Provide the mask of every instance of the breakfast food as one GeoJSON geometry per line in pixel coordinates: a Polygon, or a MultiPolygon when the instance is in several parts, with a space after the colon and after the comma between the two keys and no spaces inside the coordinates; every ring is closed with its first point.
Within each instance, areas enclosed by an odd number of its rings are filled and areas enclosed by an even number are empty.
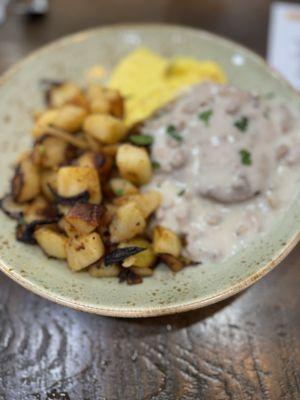
{"type": "Polygon", "coordinates": [[[232,86],[205,83],[192,87],[188,93],[169,105],[157,116],[145,122],[141,131],[154,139],[151,148],[151,157],[160,165],[148,187],[159,191],[162,197],[162,203],[156,213],[156,223],[168,228],[179,235],[185,237],[185,246],[183,253],[189,258],[203,262],[220,261],[234,254],[256,236],[267,231],[275,216],[284,211],[285,207],[293,197],[293,190],[299,177],[300,155],[299,123],[293,112],[283,105],[252,93],[232,86]]]}
{"type": "Polygon", "coordinates": [[[113,72],[107,84],[92,83],[83,88],[72,82],[46,80],[42,81],[47,108],[37,116],[32,131],[34,142],[31,150],[21,155],[17,162],[11,184],[11,192],[2,198],[0,206],[6,214],[17,221],[16,238],[23,243],[37,244],[48,257],[64,260],[72,271],[87,271],[94,278],[115,277],[130,284],[140,283],[144,277],[152,276],[157,263],[162,262],[175,272],[194,264],[223,260],[235,253],[256,235],[265,232],[271,219],[283,210],[297,177],[297,165],[300,161],[299,141],[295,115],[280,104],[272,104],[261,96],[227,85],[225,75],[218,65],[210,61],[202,62],[181,57],[168,60],[145,49],[139,49],[125,58],[113,72]],[[284,187],[279,183],[284,175],[288,182],[284,187]]]}

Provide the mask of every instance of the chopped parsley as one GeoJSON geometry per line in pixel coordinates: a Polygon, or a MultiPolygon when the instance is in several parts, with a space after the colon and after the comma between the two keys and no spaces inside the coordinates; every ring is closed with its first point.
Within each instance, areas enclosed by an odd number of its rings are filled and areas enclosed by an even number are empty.
{"type": "Polygon", "coordinates": [[[213,114],[213,110],[211,109],[204,111],[198,114],[199,119],[203,121],[206,126],[210,125],[209,124],[210,118],[211,118],[213,114]]]}
{"type": "Polygon", "coordinates": [[[241,158],[241,162],[243,165],[250,166],[252,163],[251,154],[248,150],[244,149],[240,150],[239,153],[241,158]]]}
{"type": "Polygon", "coordinates": [[[152,162],[152,166],[154,170],[158,170],[160,167],[160,163],[154,160],[152,162]]]}
{"type": "Polygon", "coordinates": [[[183,196],[185,193],[185,189],[183,189],[176,194],[179,196],[183,196]]]}
{"type": "Polygon", "coordinates": [[[148,146],[152,144],[153,142],[153,137],[149,135],[143,134],[132,134],[134,135],[130,135],[129,138],[130,142],[138,146],[148,146]]]}
{"type": "Polygon", "coordinates": [[[179,142],[182,142],[183,138],[182,137],[178,132],[175,126],[173,125],[168,125],[166,129],[166,133],[175,140],[179,142]]]}
{"type": "Polygon", "coordinates": [[[242,116],[241,118],[234,123],[234,126],[242,132],[245,132],[247,129],[248,128],[249,120],[246,116],[242,116]]]}
{"type": "Polygon", "coordinates": [[[115,189],[114,192],[116,195],[116,196],[120,197],[124,194],[124,190],[120,188],[119,189],[115,189]]]}

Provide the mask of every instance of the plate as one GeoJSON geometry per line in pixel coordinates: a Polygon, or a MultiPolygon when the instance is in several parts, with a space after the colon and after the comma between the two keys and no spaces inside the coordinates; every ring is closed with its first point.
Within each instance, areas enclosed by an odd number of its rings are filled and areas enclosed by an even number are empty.
{"type": "MultiPolygon", "coordinates": [[[[299,240],[300,212],[300,196],[298,195],[288,208],[278,216],[264,236],[258,237],[239,253],[222,263],[201,265],[187,268],[175,275],[161,264],[153,277],[144,280],[144,284],[132,286],[121,284],[115,279],[93,279],[86,273],[72,273],[63,262],[46,258],[39,248],[16,242],[14,235],[15,222],[0,214],[0,269],[25,288],[50,300],[80,310],[105,315],[123,317],[147,317],[181,312],[205,306],[229,297],[247,287],[262,277],[273,268],[289,253],[299,240]]],[[[68,79],[83,83],[84,74],[89,67],[99,63],[110,71],[121,58],[139,46],[146,46],[165,56],[183,55],[203,59],[211,59],[219,63],[225,71],[231,83],[240,87],[265,93],[273,92],[285,102],[292,103],[300,109],[300,98],[284,79],[268,67],[264,60],[248,50],[232,42],[206,32],[178,26],[148,24],[142,25],[119,25],[95,29],[63,38],[34,53],[9,70],[0,80],[0,143],[1,151],[0,168],[1,172],[0,189],[1,195],[9,190],[9,181],[12,174],[12,165],[19,154],[30,146],[33,111],[43,108],[43,100],[39,82],[43,78],[68,79]]],[[[294,190],[300,191],[300,186],[294,190]]]]}

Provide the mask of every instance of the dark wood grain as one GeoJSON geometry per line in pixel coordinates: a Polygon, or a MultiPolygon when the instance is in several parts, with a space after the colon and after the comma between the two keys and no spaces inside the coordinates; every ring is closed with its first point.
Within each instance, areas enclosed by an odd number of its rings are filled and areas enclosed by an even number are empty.
{"type": "MultiPolygon", "coordinates": [[[[47,399],[95,400],[134,399],[157,400],[189,399],[238,400],[300,400],[300,246],[281,265],[253,287],[232,299],[204,309],[176,316],[135,320],[119,320],[80,313],[51,303],[26,291],[1,274],[0,279],[0,400],[47,399]]],[[[6,25],[0,28],[0,69],[3,70],[31,50],[61,35],[92,26],[121,21],[166,21],[187,24],[211,30],[239,41],[263,54],[265,49],[269,1],[259,0],[193,0],[178,1],[162,0],[104,0],[100,1],[68,0],[52,0],[50,14],[47,18],[30,22],[12,14],[6,25]]]]}

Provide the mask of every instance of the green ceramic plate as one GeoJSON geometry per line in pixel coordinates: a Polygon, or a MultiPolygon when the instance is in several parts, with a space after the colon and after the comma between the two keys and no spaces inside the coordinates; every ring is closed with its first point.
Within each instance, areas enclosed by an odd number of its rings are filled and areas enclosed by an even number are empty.
{"type": "MultiPolygon", "coordinates": [[[[207,305],[228,297],[247,287],[262,277],[276,265],[298,243],[300,220],[300,198],[299,195],[286,211],[276,219],[265,237],[259,237],[244,250],[224,263],[203,265],[186,269],[174,276],[164,265],[159,267],[153,278],[145,279],[143,285],[129,286],[120,283],[115,279],[93,279],[86,273],[72,273],[63,262],[47,259],[37,247],[24,245],[15,241],[14,234],[15,223],[0,213],[0,266],[3,272],[28,289],[53,301],[78,309],[99,314],[124,317],[152,316],[186,311],[207,305]]],[[[236,44],[205,32],[176,26],[152,25],[128,25],[96,29],[71,36],[55,42],[30,56],[10,70],[0,81],[0,146],[1,150],[0,167],[1,172],[0,195],[9,190],[9,182],[12,172],[11,166],[20,152],[30,146],[31,138],[29,132],[32,125],[32,111],[42,108],[42,97],[38,82],[42,78],[70,79],[80,82],[89,66],[101,63],[110,70],[125,55],[138,46],[144,45],[166,56],[183,55],[204,59],[212,59],[219,63],[225,70],[230,82],[238,86],[263,92],[274,92],[284,100],[300,108],[300,98],[282,78],[268,67],[263,60],[251,52],[236,44]]]]}

